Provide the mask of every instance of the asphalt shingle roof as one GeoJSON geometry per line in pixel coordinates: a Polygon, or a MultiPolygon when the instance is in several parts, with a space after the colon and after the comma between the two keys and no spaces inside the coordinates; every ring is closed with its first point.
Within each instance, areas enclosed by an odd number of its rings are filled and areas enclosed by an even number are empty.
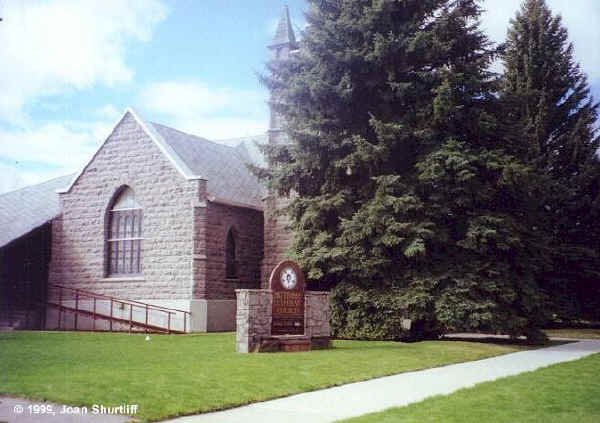
{"type": "Polygon", "coordinates": [[[208,180],[208,188],[209,198],[214,196],[214,199],[242,205],[246,205],[262,209],[262,199],[266,193],[265,188],[247,167],[247,163],[255,163],[249,150],[245,145],[234,147],[218,143],[156,123],[150,123],[153,127],[176,154],[194,174],[199,175],[208,180]]]}
{"type": "Polygon", "coordinates": [[[75,175],[66,175],[45,182],[6,193],[0,195],[0,247],[4,246],[48,222],[60,213],[59,202],[59,197],[56,191],[69,185],[75,175]]]}

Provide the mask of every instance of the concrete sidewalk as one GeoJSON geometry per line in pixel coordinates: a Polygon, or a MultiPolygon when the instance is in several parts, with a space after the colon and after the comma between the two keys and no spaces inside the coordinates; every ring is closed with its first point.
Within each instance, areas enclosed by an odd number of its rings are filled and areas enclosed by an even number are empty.
{"type": "Polygon", "coordinates": [[[318,422],[330,422],[417,402],[432,396],[449,394],[459,389],[471,387],[475,384],[538,369],[550,365],[574,360],[600,352],[600,340],[582,340],[573,343],[533,350],[523,351],[485,359],[424,370],[411,372],[300,394],[223,411],[179,418],[168,422],[189,423],[203,423],[208,422],[223,423],[318,422]]]}

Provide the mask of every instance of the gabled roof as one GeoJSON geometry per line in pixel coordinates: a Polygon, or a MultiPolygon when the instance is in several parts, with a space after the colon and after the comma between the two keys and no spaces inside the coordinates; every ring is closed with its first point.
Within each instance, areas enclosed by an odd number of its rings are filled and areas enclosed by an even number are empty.
{"type": "Polygon", "coordinates": [[[280,20],[279,20],[275,35],[269,47],[273,47],[285,44],[290,44],[295,47],[296,42],[296,38],[292,26],[288,6],[286,5],[283,10],[280,20]]]}
{"type": "Polygon", "coordinates": [[[67,175],[0,195],[0,248],[43,225],[57,216],[60,212],[59,197],[56,190],[65,186],[73,179],[74,175],[67,175]]]}
{"type": "MultiPolygon", "coordinates": [[[[137,112],[129,107],[115,127],[129,114],[133,117],[148,136],[182,176],[189,180],[206,179],[207,184],[209,200],[219,202],[262,210],[262,199],[265,194],[265,188],[249,170],[246,164],[254,162],[249,152],[244,153],[242,149],[221,144],[159,124],[143,120],[137,112]]],[[[68,188],[59,192],[69,192],[79,177],[91,162],[106,141],[106,139],[80,173],[73,179],[68,188]]],[[[264,140],[264,136],[256,137],[264,140]]]]}
{"type": "Polygon", "coordinates": [[[156,123],[151,123],[154,129],[194,174],[200,175],[207,180],[207,186],[210,200],[225,203],[262,209],[262,199],[265,194],[265,189],[256,176],[251,173],[247,165],[252,163],[252,159],[248,153],[241,152],[238,148],[214,142],[156,123]]]}
{"type": "MultiPolygon", "coordinates": [[[[123,115],[114,126],[115,129],[127,115],[131,115],[156,145],[178,171],[187,179],[203,179],[202,177],[193,173],[185,164],[181,159],[169,146],[155,130],[154,127],[142,119],[136,111],[128,107],[123,115]]],[[[60,193],[66,193],[70,191],[76,182],[96,156],[110,137],[114,131],[114,129],[99,147],[94,154],[82,169],[71,182],[66,189],[57,190],[60,193]]]]}

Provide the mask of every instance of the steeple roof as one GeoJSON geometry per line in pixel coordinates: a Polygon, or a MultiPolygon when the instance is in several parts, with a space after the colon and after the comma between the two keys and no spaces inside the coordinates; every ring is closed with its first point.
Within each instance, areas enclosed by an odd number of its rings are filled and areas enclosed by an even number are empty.
{"type": "Polygon", "coordinates": [[[269,47],[273,47],[284,44],[288,44],[295,45],[296,41],[295,35],[292,27],[290,18],[289,9],[287,5],[285,5],[280,19],[277,27],[275,35],[269,47]]]}

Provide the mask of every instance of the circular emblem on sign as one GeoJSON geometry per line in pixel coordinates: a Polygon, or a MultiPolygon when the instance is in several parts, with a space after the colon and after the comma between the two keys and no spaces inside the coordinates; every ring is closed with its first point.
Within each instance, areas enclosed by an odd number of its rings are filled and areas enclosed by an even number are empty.
{"type": "Polygon", "coordinates": [[[278,263],[270,274],[269,281],[269,289],[276,291],[283,291],[288,292],[295,291],[304,292],[305,288],[305,277],[299,265],[293,261],[289,260],[285,260],[278,263]]]}
{"type": "Polygon", "coordinates": [[[277,264],[271,273],[269,280],[269,286],[272,293],[271,335],[300,335],[304,334],[305,310],[305,279],[302,271],[298,264],[290,260],[284,260],[277,264]]]}
{"type": "Polygon", "coordinates": [[[286,289],[292,289],[296,286],[297,280],[296,272],[295,272],[293,268],[289,267],[287,267],[282,270],[280,279],[282,286],[286,289]]]}

